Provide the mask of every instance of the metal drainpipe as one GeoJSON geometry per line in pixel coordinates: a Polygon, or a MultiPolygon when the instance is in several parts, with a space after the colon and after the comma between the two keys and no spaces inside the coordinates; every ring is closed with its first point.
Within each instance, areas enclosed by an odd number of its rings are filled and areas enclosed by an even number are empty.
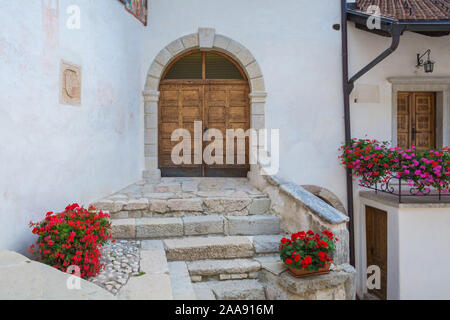
{"type": "MultiPolygon", "coordinates": [[[[346,9],[347,5],[347,0],[341,0],[341,26],[342,30],[341,34],[342,38],[342,56],[343,78],[344,108],[345,134],[345,140],[347,144],[351,140],[350,110],[348,83],[349,76],[348,67],[348,49],[347,26],[347,13],[346,9]]],[[[347,210],[349,218],[349,236],[350,258],[350,264],[355,267],[354,226],[353,188],[352,175],[352,171],[347,168],[346,176],[347,198],[347,210]]]]}
{"type": "MultiPolygon", "coordinates": [[[[354,88],[354,83],[357,80],[390,55],[398,48],[401,35],[406,27],[398,24],[391,24],[391,30],[392,42],[390,47],[357,73],[349,80],[348,61],[348,43],[347,20],[347,0],[341,0],[342,53],[343,81],[344,105],[345,137],[346,144],[350,142],[352,138],[351,133],[350,110],[350,95],[354,88]]],[[[350,265],[355,266],[354,213],[354,200],[353,187],[352,170],[347,168],[346,177],[347,201],[347,208],[349,219],[349,235],[350,257],[350,265]]]]}

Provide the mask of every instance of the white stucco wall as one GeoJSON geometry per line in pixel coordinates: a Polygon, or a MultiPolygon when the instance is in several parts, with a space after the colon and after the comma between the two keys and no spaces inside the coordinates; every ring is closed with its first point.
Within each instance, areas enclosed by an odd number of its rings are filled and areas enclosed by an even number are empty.
{"type": "Polygon", "coordinates": [[[141,55],[140,43],[143,26],[124,10],[123,6],[117,1],[105,0],[60,0],[56,11],[56,0],[17,0],[2,2],[0,13],[0,191],[0,248],[22,251],[31,243],[31,233],[28,227],[28,221],[41,219],[47,211],[62,210],[68,203],[75,202],[86,204],[95,199],[123,187],[139,178],[142,172],[143,150],[141,103],[140,63],[141,55]],[[59,104],[59,67],[61,59],[80,65],[82,69],[82,105],[77,107],[59,104]],[[70,30],[66,28],[67,15],[66,10],[70,4],[77,4],[81,10],[81,30],[70,30]]]}
{"type": "MultiPolygon", "coordinates": [[[[366,135],[370,138],[391,141],[392,137],[392,86],[387,79],[393,77],[422,77],[433,78],[450,76],[450,36],[440,37],[430,37],[406,31],[401,38],[399,47],[395,52],[357,81],[356,85],[368,85],[378,87],[379,103],[355,103],[353,99],[358,98],[357,91],[353,93],[351,101],[352,135],[359,138],[366,135]],[[435,70],[432,74],[425,74],[423,68],[417,69],[417,53],[423,54],[428,49],[432,50],[432,60],[436,61],[435,70]]],[[[376,35],[356,29],[353,23],[349,23],[349,72],[351,77],[390,46],[392,39],[376,35]]]]}
{"type": "Polygon", "coordinates": [[[340,5],[338,1],[287,0],[282,2],[274,0],[230,0],[226,1],[178,0],[151,0],[149,4],[149,27],[145,30],[141,82],[144,87],[148,69],[157,54],[169,43],[187,34],[196,33],[199,27],[215,28],[216,32],[240,43],[252,53],[262,70],[268,95],[265,114],[267,128],[281,129],[280,136],[281,144],[280,175],[301,184],[312,184],[327,187],[345,201],[345,172],[339,165],[337,159],[337,148],[344,139],[341,75],[341,39],[340,32],[333,29],[332,24],[340,22],[340,5]]]}
{"type": "Polygon", "coordinates": [[[450,236],[447,229],[450,224],[450,209],[444,205],[440,208],[436,205],[422,205],[418,208],[412,208],[407,205],[393,205],[374,199],[361,198],[360,213],[361,211],[360,235],[357,239],[357,269],[358,273],[357,284],[358,295],[361,296],[368,291],[365,286],[367,265],[366,258],[365,206],[371,206],[387,212],[388,226],[387,240],[388,246],[388,257],[387,266],[388,270],[387,289],[387,298],[391,300],[428,299],[450,299],[450,276],[444,271],[450,263],[450,236]]]}
{"type": "MultiPolygon", "coordinates": [[[[387,78],[396,77],[404,77],[434,79],[445,77],[450,77],[450,36],[433,38],[409,32],[405,32],[401,38],[399,48],[390,56],[356,82],[356,87],[351,97],[351,114],[352,136],[358,138],[368,137],[392,142],[394,136],[393,127],[393,87],[387,78]],[[423,53],[430,48],[432,52],[432,60],[436,61],[435,70],[432,74],[425,74],[423,68],[416,69],[416,53],[423,53]],[[373,101],[373,96],[358,95],[358,85],[369,86],[376,90],[379,100],[375,102],[360,102],[366,98],[373,101]],[[359,99],[360,103],[355,103],[354,98],[359,99]]],[[[349,61],[350,77],[390,46],[392,38],[386,38],[356,29],[353,23],[349,23],[349,61]]],[[[355,179],[354,193],[355,197],[355,215],[354,219],[355,231],[356,260],[358,265],[358,271],[361,277],[365,276],[365,242],[362,242],[365,237],[365,227],[364,212],[361,205],[361,200],[358,194],[360,189],[355,179]]],[[[399,271],[391,268],[388,276],[394,279],[392,283],[398,283],[399,271]]],[[[390,289],[390,297],[400,298],[399,287],[390,289]]],[[[396,255],[395,251],[398,245],[392,241],[390,245],[390,255],[396,255]]],[[[430,214],[430,223],[438,223],[443,219],[430,214]]],[[[444,128],[443,142],[449,141],[449,128],[444,128]]],[[[360,295],[363,291],[362,287],[365,279],[360,277],[358,286],[360,295]]],[[[395,223],[396,215],[389,217],[392,227],[395,223]]],[[[448,124],[450,115],[447,110],[444,115],[448,124]]],[[[450,209],[442,209],[448,213],[450,209]]],[[[404,281],[412,281],[414,277],[404,281]]],[[[437,103],[444,103],[438,99],[437,103]]],[[[404,215],[407,220],[408,215],[404,215]]]]}

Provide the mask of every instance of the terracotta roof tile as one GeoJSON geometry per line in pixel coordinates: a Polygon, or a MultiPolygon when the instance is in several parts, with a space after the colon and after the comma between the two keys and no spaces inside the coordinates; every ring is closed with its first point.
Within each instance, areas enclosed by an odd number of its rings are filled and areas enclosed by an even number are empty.
{"type": "Polygon", "coordinates": [[[367,13],[367,9],[371,6],[374,5],[379,7],[381,12],[381,16],[400,21],[411,21],[434,20],[436,21],[441,20],[450,20],[450,0],[356,0],[356,11],[367,13]]]}

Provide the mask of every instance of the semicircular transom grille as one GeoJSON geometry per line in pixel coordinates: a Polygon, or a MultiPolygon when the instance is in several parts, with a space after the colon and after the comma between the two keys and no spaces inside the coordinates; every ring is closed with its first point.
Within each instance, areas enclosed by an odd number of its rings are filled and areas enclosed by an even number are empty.
{"type": "Polygon", "coordinates": [[[233,62],[222,55],[210,52],[197,52],[186,56],[175,62],[165,75],[164,79],[170,80],[179,79],[235,79],[244,80],[244,78],[238,67],[233,62]]]}

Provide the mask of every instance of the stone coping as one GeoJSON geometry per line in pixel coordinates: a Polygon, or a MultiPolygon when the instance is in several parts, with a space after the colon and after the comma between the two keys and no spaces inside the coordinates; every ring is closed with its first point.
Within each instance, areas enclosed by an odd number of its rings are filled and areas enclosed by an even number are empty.
{"type": "Polygon", "coordinates": [[[383,204],[389,206],[397,208],[430,208],[428,209],[450,208],[450,196],[440,202],[437,201],[437,197],[427,197],[429,196],[420,197],[422,196],[404,197],[401,199],[406,202],[399,203],[399,199],[398,196],[384,193],[380,192],[376,193],[375,191],[360,191],[359,193],[360,197],[366,199],[378,202],[383,204]]]}
{"type": "Polygon", "coordinates": [[[0,250],[0,299],[15,300],[114,300],[115,298],[112,294],[99,286],[83,279],[75,278],[79,281],[80,289],[72,288],[67,287],[67,283],[75,284],[74,277],[45,264],[33,261],[18,253],[6,250],[0,250]]]}
{"type": "Polygon", "coordinates": [[[348,222],[349,218],[344,214],[326,203],[322,200],[306,190],[302,187],[294,183],[288,181],[275,175],[276,176],[265,176],[267,181],[274,186],[279,187],[280,191],[284,193],[292,198],[298,203],[305,206],[315,214],[328,223],[335,225],[348,222]]]}

